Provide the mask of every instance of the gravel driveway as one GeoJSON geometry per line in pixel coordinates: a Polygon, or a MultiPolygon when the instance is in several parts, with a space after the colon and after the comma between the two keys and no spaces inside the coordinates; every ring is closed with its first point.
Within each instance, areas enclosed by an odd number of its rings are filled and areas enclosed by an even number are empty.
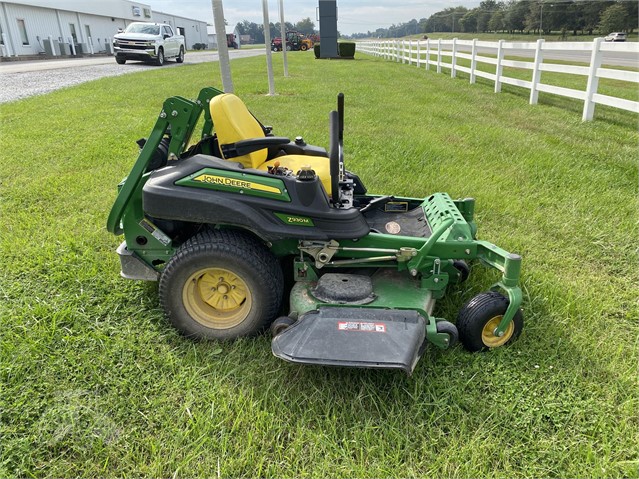
{"type": "MultiPolygon", "coordinates": [[[[153,66],[138,62],[131,61],[123,65],[117,65],[113,57],[86,58],[77,59],[4,62],[0,65],[0,103],[5,103],[28,97],[42,94],[70,86],[105,77],[116,76],[152,69],[165,68],[175,68],[184,65],[217,61],[218,57],[216,52],[188,52],[182,65],[169,61],[162,67],[153,66]]],[[[247,50],[234,50],[229,52],[231,59],[260,55],[265,53],[260,49],[251,49],[247,50]]]]}

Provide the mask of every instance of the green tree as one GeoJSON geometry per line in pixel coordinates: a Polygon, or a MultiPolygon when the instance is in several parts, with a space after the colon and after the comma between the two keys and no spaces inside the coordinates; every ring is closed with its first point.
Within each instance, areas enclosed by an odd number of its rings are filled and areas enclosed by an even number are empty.
{"type": "Polygon", "coordinates": [[[626,23],[624,28],[628,33],[632,33],[637,26],[639,17],[639,4],[634,1],[632,2],[628,2],[624,5],[626,9],[626,23]]]}
{"type": "Polygon", "coordinates": [[[311,21],[310,16],[306,18],[301,20],[294,25],[294,29],[298,31],[303,34],[308,35],[315,33],[315,24],[311,21]]]}
{"type": "Polygon", "coordinates": [[[502,31],[504,28],[504,12],[500,11],[497,11],[492,14],[488,24],[488,29],[495,32],[502,31]]]}
{"type": "Polygon", "coordinates": [[[507,5],[504,20],[504,27],[511,33],[515,31],[523,32],[525,25],[525,21],[529,6],[527,1],[510,0],[507,5]]]}
{"type": "Polygon", "coordinates": [[[460,27],[463,32],[472,33],[477,32],[477,16],[478,14],[476,8],[467,12],[460,20],[460,27]]]}
{"type": "Polygon", "coordinates": [[[623,30],[626,24],[626,18],[627,12],[624,6],[620,4],[614,4],[603,11],[600,18],[599,28],[601,32],[608,33],[623,30]]]}

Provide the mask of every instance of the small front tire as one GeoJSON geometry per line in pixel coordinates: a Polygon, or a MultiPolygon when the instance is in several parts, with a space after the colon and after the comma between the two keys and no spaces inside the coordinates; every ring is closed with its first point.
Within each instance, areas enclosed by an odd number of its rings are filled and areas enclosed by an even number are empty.
{"type": "Polygon", "coordinates": [[[471,352],[484,351],[511,343],[519,336],[523,328],[523,313],[519,308],[513,319],[507,327],[502,336],[495,336],[493,332],[501,321],[509,305],[509,301],[506,297],[499,293],[491,291],[479,294],[467,302],[461,309],[458,316],[456,325],[459,332],[459,338],[465,349],[471,352]]]}
{"type": "Polygon", "coordinates": [[[124,65],[126,62],[126,58],[122,57],[120,57],[116,56],[115,59],[116,63],[120,65],[124,65]]]}
{"type": "Polygon", "coordinates": [[[459,339],[459,335],[457,327],[453,324],[447,321],[440,321],[436,323],[436,328],[438,333],[444,333],[448,334],[449,338],[447,349],[454,347],[457,343],[459,339]]]}
{"type": "Polygon", "coordinates": [[[470,268],[467,263],[463,260],[454,260],[453,263],[454,268],[457,270],[457,283],[461,283],[465,282],[468,278],[470,274],[470,268]]]}
{"type": "Polygon", "coordinates": [[[270,327],[270,331],[273,337],[275,337],[281,333],[296,322],[296,321],[291,318],[287,316],[283,316],[274,320],[270,327]]]}

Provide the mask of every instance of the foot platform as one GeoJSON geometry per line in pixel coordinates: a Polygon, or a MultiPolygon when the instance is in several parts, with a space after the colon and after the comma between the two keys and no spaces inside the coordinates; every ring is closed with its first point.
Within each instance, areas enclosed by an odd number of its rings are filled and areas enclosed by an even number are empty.
{"type": "Polygon", "coordinates": [[[426,333],[426,319],[414,310],[395,310],[372,308],[323,307],[305,314],[295,323],[274,338],[272,342],[272,351],[275,356],[294,363],[351,367],[391,369],[401,369],[410,375],[423,352],[426,333]]]}

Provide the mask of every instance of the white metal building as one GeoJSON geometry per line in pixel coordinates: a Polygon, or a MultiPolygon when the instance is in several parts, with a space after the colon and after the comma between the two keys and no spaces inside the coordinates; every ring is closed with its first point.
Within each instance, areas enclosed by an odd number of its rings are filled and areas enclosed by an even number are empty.
{"type": "Polygon", "coordinates": [[[136,21],[166,23],[185,36],[187,50],[195,43],[208,44],[206,21],[191,19],[160,12],[153,12],[149,4],[128,0],[110,0],[94,1],[72,0],[16,0],[0,1],[0,47],[2,56],[18,56],[43,54],[50,43],[64,44],[57,50],[57,54],[71,53],[70,43],[74,44],[78,53],[88,53],[111,52],[111,38],[121,29],[136,21]],[[54,42],[49,42],[50,37],[54,42]]]}

